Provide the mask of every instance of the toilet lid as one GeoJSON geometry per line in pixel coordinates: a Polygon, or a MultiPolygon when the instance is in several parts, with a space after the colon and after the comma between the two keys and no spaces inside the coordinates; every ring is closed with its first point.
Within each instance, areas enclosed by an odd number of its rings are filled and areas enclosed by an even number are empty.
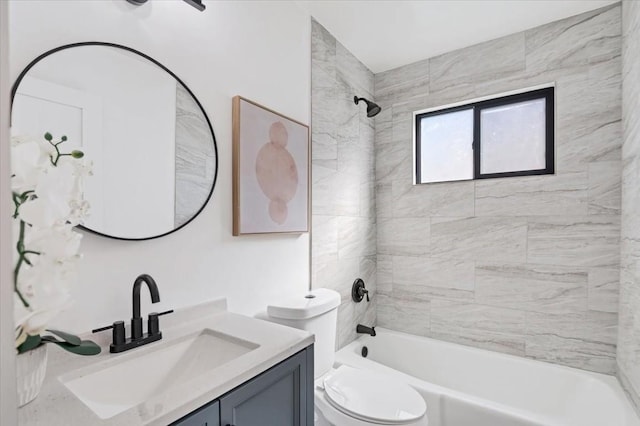
{"type": "Polygon", "coordinates": [[[406,384],[384,375],[343,365],[338,368],[324,380],[325,395],[331,404],[338,409],[351,416],[368,422],[382,424],[406,424],[422,418],[426,412],[426,403],[417,391],[406,384]]]}

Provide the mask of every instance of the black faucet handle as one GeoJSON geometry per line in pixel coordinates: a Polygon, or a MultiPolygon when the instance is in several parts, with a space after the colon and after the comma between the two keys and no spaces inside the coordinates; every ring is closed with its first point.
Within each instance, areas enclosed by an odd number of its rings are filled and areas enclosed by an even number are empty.
{"type": "Polygon", "coordinates": [[[361,278],[357,278],[354,282],[352,286],[352,300],[357,303],[361,302],[366,295],[367,302],[370,302],[369,291],[365,287],[365,283],[361,278]]]}
{"type": "Polygon", "coordinates": [[[159,321],[158,317],[164,315],[169,314],[174,312],[173,310],[169,310],[159,313],[153,312],[148,315],[148,334],[151,335],[155,335],[159,334],[160,330],[159,329],[159,321]]]}
{"type": "Polygon", "coordinates": [[[115,345],[119,345],[125,343],[125,330],[124,321],[115,321],[112,325],[103,327],[96,329],[92,330],[92,333],[102,332],[113,328],[112,337],[112,343],[115,345]]]}
{"type": "Polygon", "coordinates": [[[92,330],[92,333],[96,333],[108,330],[114,328],[114,324],[107,326],[106,326],[92,330]]]}

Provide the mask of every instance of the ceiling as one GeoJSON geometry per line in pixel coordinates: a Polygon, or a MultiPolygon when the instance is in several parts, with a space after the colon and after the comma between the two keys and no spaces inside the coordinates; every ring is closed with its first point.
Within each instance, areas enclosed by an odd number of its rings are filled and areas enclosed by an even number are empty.
{"type": "Polygon", "coordinates": [[[307,1],[301,0],[296,2],[307,11],[373,72],[377,73],[478,43],[521,31],[617,2],[617,0],[414,0],[373,0],[369,1],[337,0],[321,0],[307,1]]]}

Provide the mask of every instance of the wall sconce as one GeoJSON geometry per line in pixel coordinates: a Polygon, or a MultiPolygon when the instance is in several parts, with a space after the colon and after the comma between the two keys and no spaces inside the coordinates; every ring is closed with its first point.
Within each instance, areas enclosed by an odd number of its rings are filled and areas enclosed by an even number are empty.
{"type": "MultiPolygon", "coordinates": [[[[202,5],[202,0],[183,0],[187,3],[200,11],[204,11],[206,7],[203,3],[202,5]]],[[[147,2],[147,0],[128,0],[126,1],[137,6],[140,6],[147,2]]]]}
{"type": "Polygon", "coordinates": [[[183,0],[187,3],[194,7],[200,11],[204,11],[206,7],[203,3],[202,5],[202,0],[183,0]]]}

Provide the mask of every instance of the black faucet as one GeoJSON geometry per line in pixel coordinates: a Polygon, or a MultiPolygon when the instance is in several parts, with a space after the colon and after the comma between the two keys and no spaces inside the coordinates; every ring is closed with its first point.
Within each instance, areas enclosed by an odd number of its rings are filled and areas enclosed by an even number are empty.
{"type": "Polygon", "coordinates": [[[94,333],[109,329],[113,329],[113,341],[110,347],[110,353],[118,353],[162,339],[162,334],[159,329],[159,321],[157,317],[174,312],[171,310],[160,313],[153,312],[148,315],[148,332],[143,335],[143,323],[140,311],[140,291],[142,283],[146,283],[150,292],[152,303],[156,303],[160,301],[159,291],[155,281],[149,274],[143,274],[137,277],[133,285],[132,297],[133,303],[133,316],[131,320],[131,338],[127,339],[125,335],[124,321],[116,321],[112,325],[93,330],[94,333]]]}
{"type": "Polygon", "coordinates": [[[356,332],[362,334],[368,334],[372,336],[376,336],[375,327],[368,327],[361,324],[358,324],[356,328],[356,332]]]}
{"type": "Polygon", "coordinates": [[[132,295],[133,305],[133,316],[131,320],[131,326],[132,340],[136,340],[141,338],[143,333],[143,323],[140,312],[140,291],[142,282],[146,283],[150,292],[152,303],[158,303],[160,299],[157,285],[154,279],[148,274],[141,274],[134,280],[132,295]]]}

